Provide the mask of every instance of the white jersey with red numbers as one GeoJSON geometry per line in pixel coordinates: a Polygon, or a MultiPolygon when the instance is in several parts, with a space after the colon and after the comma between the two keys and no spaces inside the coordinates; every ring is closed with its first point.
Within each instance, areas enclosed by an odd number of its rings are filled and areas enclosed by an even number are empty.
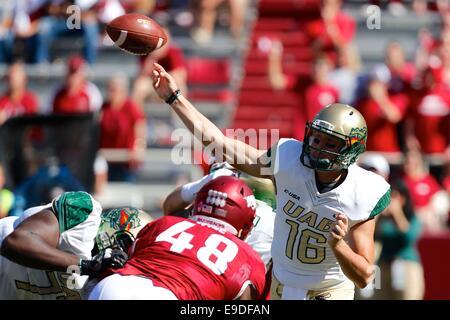
{"type": "Polygon", "coordinates": [[[357,224],[374,217],[384,210],[390,199],[390,185],[380,176],[354,165],[349,165],[347,177],[338,187],[327,192],[321,193],[317,189],[314,170],[306,167],[301,162],[302,142],[292,139],[281,139],[271,152],[275,152],[272,158],[273,164],[272,168],[275,179],[277,192],[277,213],[275,219],[274,234],[272,246],[273,272],[276,278],[283,284],[292,287],[307,290],[315,290],[326,289],[349,281],[343,272],[332,250],[328,244],[329,233],[335,221],[335,216],[340,213],[345,214],[348,218],[350,229],[357,224]]]}
{"type": "Polygon", "coordinates": [[[168,289],[180,300],[231,300],[239,297],[248,285],[253,285],[259,298],[264,288],[265,270],[263,262],[256,252],[247,244],[228,232],[223,233],[188,219],[172,216],[164,216],[150,223],[140,231],[130,252],[131,257],[123,268],[109,271],[123,275],[132,275],[143,276],[151,279],[155,286],[168,289]]]}
{"type": "MultiPolygon", "coordinates": [[[[46,208],[52,208],[57,211],[56,215],[60,226],[60,235],[58,249],[74,254],[83,259],[91,259],[91,252],[94,246],[94,240],[100,223],[102,206],[87,193],[83,192],[66,192],[57,201],[49,204],[28,209],[19,217],[8,217],[0,220],[0,246],[5,238],[17,228],[21,222],[46,208]]],[[[80,299],[84,293],[83,287],[88,277],[86,276],[70,275],[66,273],[41,270],[26,267],[13,262],[0,255],[0,300],[7,299],[32,299],[36,300],[71,299],[80,299]]]]}

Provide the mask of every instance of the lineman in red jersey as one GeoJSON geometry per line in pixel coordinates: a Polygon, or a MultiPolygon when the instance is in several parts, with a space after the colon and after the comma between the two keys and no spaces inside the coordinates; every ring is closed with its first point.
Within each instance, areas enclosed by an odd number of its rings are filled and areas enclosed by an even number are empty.
{"type": "Polygon", "coordinates": [[[242,181],[236,177],[223,176],[210,181],[199,192],[195,200],[193,216],[189,219],[172,216],[164,216],[152,222],[141,230],[129,252],[130,259],[122,269],[110,270],[109,275],[96,285],[88,299],[118,300],[123,299],[154,299],[205,300],[260,299],[264,288],[265,280],[265,266],[258,254],[247,244],[243,241],[251,230],[255,215],[256,201],[250,188],[242,181]]]}

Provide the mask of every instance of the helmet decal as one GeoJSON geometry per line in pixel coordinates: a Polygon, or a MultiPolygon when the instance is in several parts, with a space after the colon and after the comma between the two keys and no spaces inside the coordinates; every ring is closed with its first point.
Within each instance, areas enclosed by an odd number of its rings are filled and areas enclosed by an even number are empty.
{"type": "Polygon", "coordinates": [[[133,207],[122,207],[120,208],[116,208],[104,210],[101,215],[101,220],[97,235],[95,240],[98,248],[100,250],[117,245],[126,251],[139,232],[145,225],[154,219],[146,212],[133,207]]]}
{"type": "Polygon", "coordinates": [[[206,203],[213,205],[218,206],[223,208],[225,206],[226,202],[226,200],[228,197],[227,193],[221,192],[211,189],[208,192],[208,196],[206,200],[206,203]]]}
{"type": "Polygon", "coordinates": [[[106,214],[102,215],[102,222],[108,223],[110,227],[118,231],[129,231],[129,230],[140,226],[140,220],[138,214],[138,210],[134,208],[118,208],[109,210],[106,214]]]}
{"type": "Polygon", "coordinates": [[[363,128],[352,128],[349,135],[350,137],[350,145],[354,145],[353,144],[358,142],[364,145],[366,144],[367,130],[367,128],[365,127],[363,128]]]}
{"type": "Polygon", "coordinates": [[[247,203],[247,207],[251,208],[255,210],[256,210],[256,200],[254,195],[250,195],[243,198],[245,199],[247,203]]]}

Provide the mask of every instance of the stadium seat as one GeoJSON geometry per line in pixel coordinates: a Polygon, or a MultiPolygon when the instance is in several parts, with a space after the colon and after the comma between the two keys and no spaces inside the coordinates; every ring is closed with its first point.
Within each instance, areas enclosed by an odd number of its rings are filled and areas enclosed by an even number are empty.
{"type": "Polygon", "coordinates": [[[231,103],[234,97],[233,91],[229,89],[224,89],[214,90],[202,88],[190,88],[189,93],[189,97],[192,101],[203,102],[213,102],[218,103],[227,104],[231,103]]]}
{"type": "Polygon", "coordinates": [[[254,106],[239,106],[236,111],[234,117],[235,120],[249,120],[280,119],[284,121],[290,121],[294,116],[295,112],[293,107],[280,107],[274,108],[276,107],[254,106]]]}
{"type": "Polygon", "coordinates": [[[239,98],[239,105],[245,105],[268,106],[296,106],[300,104],[300,95],[294,92],[258,91],[253,90],[253,91],[247,90],[249,91],[241,91],[239,98]]]}
{"type": "Polygon", "coordinates": [[[298,29],[298,25],[299,23],[298,19],[292,18],[268,18],[262,17],[256,21],[253,30],[254,34],[261,32],[285,31],[288,31],[298,29]]]}
{"type": "Polygon", "coordinates": [[[303,16],[307,17],[313,13],[318,12],[320,5],[320,0],[306,0],[302,1],[290,0],[261,0],[259,3],[259,12],[260,16],[303,16]]]}
{"type": "Polygon", "coordinates": [[[230,60],[226,59],[213,59],[198,57],[193,57],[188,59],[187,63],[188,77],[188,84],[193,86],[200,85],[228,85],[230,80],[231,75],[231,71],[230,60]]]}

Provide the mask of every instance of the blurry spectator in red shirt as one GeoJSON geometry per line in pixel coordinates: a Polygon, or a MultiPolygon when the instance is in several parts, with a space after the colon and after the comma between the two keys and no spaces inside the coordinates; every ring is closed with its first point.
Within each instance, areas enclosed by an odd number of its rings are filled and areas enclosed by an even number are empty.
{"type": "Polygon", "coordinates": [[[305,89],[305,113],[307,121],[312,121],[314,115],[327,105],[334,103],[339,101],[339,94],[337,88],[332,85],[329,81],[329,76],[330,72],[333,68],[333,66],[327,58],[320,58],[315,61],[313,76],[313,83],[305,89]]]}
{"type": "Polygon", "coordinates": [[[429,173],[427,165],[424,160],[422,154],[417,150],[410,150],[405,153],[404,166],[404,180],[411,194],[412,201],[417,215],[423,223],[425,229],[432,231],[437,231],[446,226],[448,216],[449,204],[449,199],[447,194],[442,188],[434,177],[429,173]]]}
{"type": "Polygon", "coordinates": [[[305,126],[307,121],[311,122],[315,114],[328,105],[339,101],[339,96],[338,89],[333,86],[329,81],[329,74],[333,66],[327,57],[316,59],[314,64],[313,79],[313,83],[309,86],[305,90],[303,107],[301,111],[297,113],[295,128],[295,138],[303,139],[305,126]]]}
{"type": "Polygon", "coordinates": [[[385,56],[385,63],[388,68],[390,72],[391,78],[389,82],[389,91],[392,93],[406,93],[409,89],[415,75],[415,69],[414,64],[409,62],[406,60],[404,51],[400,43],[396,42],[392,42],[388,44],[385,56]]]}
{"type": "Polygon", "coordinates": [[[57,89],[51,101],[50,105],[52,113],[62,113],[66,114],[75,113],[82,113],[95,112],[99,111],[103,101],[100,91],[96,85],[87,80],[86,71],[86,62],[80,55],[74,55],[69,60],[67,73],[64,84],[57,89]]]}
{"type": "Polygon", "coordinates": [[[132,181],[136,178],[135,174],[139,164],[143,159],[147,143],[146,134],[146,118],[140,106],[131,99],[128,94],[128,82],[126,76],[114,76],[110,81],[108,85],[108,98],[101,110],[100,125],[101,130],[100,137],[100,148],[125,149],[129,151],[129,161],[125,163],[110,163],[108,170],[108,179],[114,181],[132,181]]]}
{"type": "Polygon", "coordinates": [[[405,133],[408,146],[419,148],[424,154],[434,154],[441,155],[450,148],[450,66],[445,65],[438,69],[428,68],[422,75],[422,86],[420,90],[416,90],[414,102],[410,111],[405,133]]]}
{"type": "Polygon", "coordinates": [[[342,4],[342,0],[322,0],[321,19],[315,20],[306,25],[306,30],[309,36],[314,43],[314,48],[316,49],[317,53],[324,52],[336,63],[338,49],[343,46],[351,43],[354,37],[356,29],[356,24],[354,18],[341,11],[342,4]]]}
{"type": "Polygon", "coordinates": [[[174,78],[179,85],[179,88],[185,96],[187,93],[187,68],[183,50],[170,40],[171,38],[168,30],[166,27],[165,30],[168,35],[168,43],[161,48],[152,52],[146,56],[141,58],[140,63],[140,73],[134,82],[132,94],[133,100],[142,106],[144,105],[146,100],[158,101],[160,100],[154,91],[152,84],[151,73],[154,68],[153,63],[156,62],[163,66],[174,78]]]}
{"type": "Polygon", "coordinates": [[[441,154],[449,148],[450,140],[450,91],[447,85],[441,83],[432,88],[429,93],[424,96],[411,112],[413,130],[412,134],[414,139],[416,139],[422,151],[426,154],[441,154]]]}
{"type": "Polygon", "coordinates": [[[24,67],[21,63],[15,63],[9,67],[6,76],[7,87],[6,90],[0,98],[0,125],[10,118],[23,115],[36,113],[38,112],[39,104],[37,96],[32,92],[27,89],[27,76],[24,67]]]}
{"type": "Polygon", "coordinates": [[[388,68],[384,65],[378,65],[372,72],[368,87],[368,97],[361,100],[357,105],[358,109],[363,115],[367,123],[368,129],[371,133],[372,138],[367,141],[367,151],[387,152],[399,154],[401,151],[401,143],[397,132],[398,128],[397,126],[405,117],[408,105],[408,96],[403,93],[389,93],[389,82],[391,78],[391,74],[388,68]]]}

